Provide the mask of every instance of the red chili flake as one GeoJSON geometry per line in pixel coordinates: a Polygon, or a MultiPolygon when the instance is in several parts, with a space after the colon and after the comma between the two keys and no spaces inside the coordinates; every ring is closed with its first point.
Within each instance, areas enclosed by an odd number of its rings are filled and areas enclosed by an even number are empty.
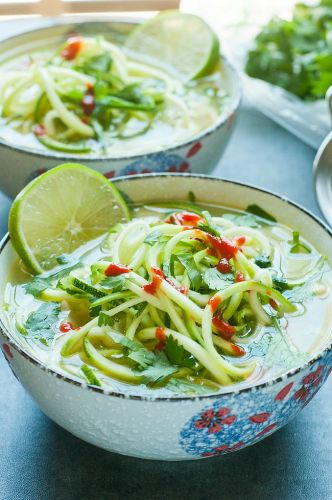
{"type": "Polygon", "coordinates": [[[230,264],[228,260],[226,258],[222,258],[216,266],[219,272],[224,273],[224,274],[231,273],[232,269],[230,264]]]}
{"type": "Polygon", "coordinates": [[[225,258],[229,260],[234,257],[238,250],[238,246],[233,243],[225,238],[218,238],[210,234],[205,233],[205,238],[213,249],[215,250],[218,257],[221,258],[225,258]]]}
{"type": "Polygon", "coordinates": [[[246,353],[245,349],[235,344],[231,344],[231,350],[233,351],[233,355],[239,357],[244,356],[246,353]]]}
{"type": "Polygon", "coordinates": [[[264,422],[268,419],[271,414],[272,413],[266,412],[258,414],[257,414],[250,417],[249,418],[250,421],[254,423],[259,424],[264,422]]]}
{"type": "Polygon", "coordinates": [[[157,267],[152,267],[151,269],[152,275],[152,279],[151,283],[149,283],[143,286],[143,290],[148,293],[152,295],[156,293],[157,289],[161,283],[165,276],[161,269],[157,267]]]}
{"type": "Polygon", "coordinates": [[[216,314],[213,318],[212,320],[212,324],[213,324],[220,334],[225,340],[229,340],[235,333],[236,332],[236,328],[225,321],[220,314],[216,314]]]}
{"type": "Polygon", "coordinates": [[[182,212],[178,213],[172,214],[170,216],[166,221],[166,223],[170,223],[178,225],[183,225],[188,226],[188,228],[192,227],[196,227],[200,222],[203,222],[203,219],[198,215],[194,213],[190,212],[182,212]]]}
{"type": "Polygon", "coordinates": [[[234,239],[238,246],[240,246],[244,245],[246,241],[246,237],[242,235],[243,236],[238,236],[234,238],[234,239]]]}
{"type": "Polygon", "coordinates": [[[82,47],[83,43],[81,38],[79,37],[74,37],[69,39],[67,45],[63,50],[60,55],[65,59],[69,61],[75,59],[82,47]]]}
{"type": "Polygon", "coordinates": [[[165,342],[163,341],[161,341],[157,343],[155,347],[155,350],[162,351],[163,351],[165,347],[165,342]]]}
{"type": "Polygon", "coordinates": [[[269,301],[270,306],[275,310],[279,310],[279,308],[277,302],[272,298],[270,298],[269,301]]]}
{"type": "Polygon", "coordinates": [[[221,302],[221,300],[219,296],[215,295],[209,299],[208,303],[210,306],[212,313],[214,313],[217,309],[219,306],[221,302]]]}
{"type": "Polygon", "coordinates": [[[72,330],[74,329],[72,323],[70,322],[64,322],[63,324],[62,322],[59,328],[62,333],[67,333],[72,330]]]}
{"type": "Polygon", "coordinates": [[[279,392],[276,396],[275,399],[277,401],[281,401],[287,396],[291,389],[294,384],[294,382],[291,382],[282,389],[279,392]]]}
{"type": "Polygon", "coordinates": [[[126,266],[119,264],[117,264],[111,263],[106,269],[103,273],[107,276],[117,276],[126,273],[130,272],[130,269],[126,266]]]}
{"type": "Polygon", "coordinates": [[[94,94],[94,86],[91,82],[87,82],[89,83],[86,83],[87,92],[85,93],[90,94],[94,94]]]}
{"type": "Polygon", "coordinates": [[[185,295],[188,295],[189,291],[188,287],[184,286],[182,286],[178,288],[178,291],[181,291],[179,292],[185,295]]]}
{"type": "Polygon", "coordinates": [[[44,126],[45,125],[40,124],[36,124],[38,125],[35,125],[34,130],[35,135],[39,137],[46,135],[46,130],[44,126]]]}
{"type": "Polygon", "coordinates": [[[156,327],[155,336],[159,341],[165,341],[166,339],[166,337],[165,328],[161,327],[156,327]]]}
{"type": "Polygon", "coordinates": [[[246,281],[245,277],[244,277],[243,273],[239,272],[236,274],[235,281],[237,283],[246,281]]]}
{"type": "Polygon", "coordinates": [[[190,148],[186,156],[188,158],[189,158],[195,155],[199,152],[202,147],[202,144],[199,142],[197,142],[190,148]]]}
{"type": "Polygon", "coordinates": [[[90,93],[86,93],[83,98],[81,102],[81,105],[84,112],[87,116],[91,115],[94,110],[96,104],[95,101],[94,95],[90,93]]]}

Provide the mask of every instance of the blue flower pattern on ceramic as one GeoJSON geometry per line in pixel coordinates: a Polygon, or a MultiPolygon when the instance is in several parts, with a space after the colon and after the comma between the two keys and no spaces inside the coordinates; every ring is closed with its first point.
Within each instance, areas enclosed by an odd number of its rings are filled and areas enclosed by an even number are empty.
{"type": "Polygon", "coordinates": [[[160,153],[151,154],[143,158],[136,160],[130,164],[120,171],[119,175],[131,175],[144,173],[159,172],[188,172],[190,167],[188,162],[182,157],[176,154],[167,154],[164,152],[158,152],[160,153]]]}
{"type": "Polygon", "coordinates": [[[310,367],[306,375],[299,378],[297,382],[287,381],[276,391],[273,385],[263,390],[243,392],[239,395],[231,394],[216,401],[189,420],[180,432],[180,445],[190,455],[206,457],[224,454],[252,444],[262,439],[284,425],[300,411],[313,397],[325,381],[331,371],[332,353],[324,362],[321,360],[310,367]]]}

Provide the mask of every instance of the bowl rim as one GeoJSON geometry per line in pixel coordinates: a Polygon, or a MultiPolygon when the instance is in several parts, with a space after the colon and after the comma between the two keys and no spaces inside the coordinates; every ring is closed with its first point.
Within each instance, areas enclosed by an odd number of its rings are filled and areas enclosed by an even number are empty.
{"type": "MultiPolygon", "coordinates": [[[[133,161],[155,154],[163,152],[171,152],[183,148],[188,148],[197,142],[204,139],[224,126],[234,115],[238,109],[242,99],[242,89],[240,76],[233,65],[231,64],[226,56],[220,54],[219,58],[227,68],[231,79],[231,86],[233,93],[229,108],[224,113],[220,113],[219,117],[216,122],[206,129],[182,142],[149,152],[142,153],[130,156],[111,156],[109,155],[97,156],[72,155],[55,151],[41,150],[22,145],[16,145],[0,137],[0,146],[19,153],[50,159],[56,159],[70,161],[81,161],[86,163],[100,161],[100,162],[133,161]]],[[[56,19],[52,18],[50,23],[46,22],[41,26],[35,29],[25,30],[19,31],[12,35],[0,39],[0,44],[14,41],[23,36],[44,31],[61,26],[79,26],[83,24],[130,24],[134,25],[139,23],[145,19],[135,19],[131,17],[122,16],[106,19],[97,18],[89,20],[81,20],[56,19]]]]}
{"type": "MultiPolygon", "coordinates": [[[[262,382],[255,383],[244,388],[236,389],[236,386],[229,386],[230,390],[225,387],[226,391],[205,394],[172,396],[137,395],[106,389],[88,384],[88,383],[60,373],[50,368],[44,363],[24,350],[12,337],[9,331],[0,318],[0,330],[6,339],[6,342],[23,356],[26,360],[47,373],[73,385],[107,396],[138,401],[157,402],[206,401],[214,400],[233,395],[254,392],[272,386],[288,379],[310,367],[317,361],[325,357],[332,349],[332,335],[329,343],[315,356],[311,358],[300,366],[286,371],[282,374],[262,382]]],[[[262,192],[296,208],[310,218],[321,227],[332,239],[332,229],[319,217],[315,215],[309,210],[283,196],[271,191],[249,184],[233,180],[224,179],[215,176],[200,174],[184,173],[152,173],[118,177],[111,182],[119,182],[151,178],[168,177],[189,178],[191,177],[204,180],[210,180],[216,182],[248,188],[254,191],[262,192]]],[[[0,242],[0,256],[11,239],[8,232],[0,242]]]]}

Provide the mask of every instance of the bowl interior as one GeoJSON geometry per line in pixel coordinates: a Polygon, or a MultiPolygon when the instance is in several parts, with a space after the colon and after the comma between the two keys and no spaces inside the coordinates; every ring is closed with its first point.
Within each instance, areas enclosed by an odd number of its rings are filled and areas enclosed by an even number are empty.
{"type": "MultiPolygon", "coordinates": [[[[114,182],[126,197],[134,203],[142,204],[154,201],[173,200],[187,200],[189,191],[195,193],[198,201],[226,206],[233,208],[244,209],[250,204],[255,203],[276,217],[278,222],[299,230],[302,236],[314,244],[319,251],[328,258],[329,265],[332,266],[332,235],[329,229],[320,221],[298,206],[273,194],[248,186],[233,182],[210,177],[189,174],[185,175],[174,174],[170,175],[156,174],[119,178],[114,182]]],[[[8,238],[3,241],[0,251],[0,280],[3,285],[0,298],[1,304],[6,293],[5,284],[8,278],[8,271],[18,260],[8,238]]],[[[29,356],[34,357],[34,352],[30,352],[23,338],[8,332],[8,325],[5,334],[9,335],[10,340],[19,345],[25,352],[29,351],[29,356]]],[[[332,332],[329,332],[324,341],[310,359],[309,363],[321,355],[326,348],[330,348],[332,332]]],[[[253,382],[249,385],[258,386],[266,382],[264,378],[253,382]]],[[[0,318],[6,327],[7,322],[0,308],[0,318]]],[[[220,392],[232,392],[232,388],[226,388],[220,392]]],[[[287,373],[294,372],[298,369],[289,369],[287,373]]]]}
{"type": "MultiPolygon", "coordinates": [[[[92,36],[100,35],[110,42],[121,44],[129,33],[139,22],[126,19],[121,19],[105,21],[99,20],[70,23],[59,21],[54,21],[43,27],[30,31],[15,35],[1,41],[0,66],[15,57],[37,50],[41,50],[47,47],[61,45],[69,36],[76,35],[92,36]]],[[[233,114],[239,105],[241,94],[239,76],[225,58],[221,56],[221,71],[224,88],[228,95],[224,110],[214,124],[201,132],[169,146],[163,149],[167,150],[189,144],[203,137],[226,121],[228,117],[233,114]]],[[[4,144],[10,147],[42,156],[80,160],[109,159],[113,158],[111,154],[102,155],[86,154],[72,155],[50,150],[45,150],[5,140],[0,138],[0,144],[4,144]]],[[[133,154],[131,158],[139,157],[150,152],[133,154]]],[[[124,157],[128,156],[128,151],[124,150],[124,157]]],[[[114,156],[115,160],[123,157],[121,156],[114,156]]],[[[154,149],[154,153],[160,149],[154,149]]]]}

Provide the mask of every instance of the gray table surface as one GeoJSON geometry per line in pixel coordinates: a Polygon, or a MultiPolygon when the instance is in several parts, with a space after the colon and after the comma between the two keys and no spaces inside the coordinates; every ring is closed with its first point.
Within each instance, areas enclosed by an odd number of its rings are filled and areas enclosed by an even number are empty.
{"type": "MultiPolygon", "coordinates": [[[[243,498],[252,499],[315,500],[332,498],[332,401],[329,393],[332,388],[332,377],[305,410],[287,426],[255,446],[227,456],[192,462],[151,462],[115,455],[96,448],[79,440],[63,430],[44,416],[13,376],[1,355],[0,360],[0,500],[66,500],[75,499],[100,500],[201,499],[213,498],[229,500],[243,498]]],[[[248,105],[243,105],[235,132],[227,150],[214,174],[229,179],[235,179],[269,189],[288,197],[320,215],[314,196],[312,181],[312,163],[315,152],[248,105]]],[[[0,235],[5,233],[10,200],[0,193],[0,235]]],[[[0,32],[16,31],[18,24],[8,24],[0,32]]]]}

